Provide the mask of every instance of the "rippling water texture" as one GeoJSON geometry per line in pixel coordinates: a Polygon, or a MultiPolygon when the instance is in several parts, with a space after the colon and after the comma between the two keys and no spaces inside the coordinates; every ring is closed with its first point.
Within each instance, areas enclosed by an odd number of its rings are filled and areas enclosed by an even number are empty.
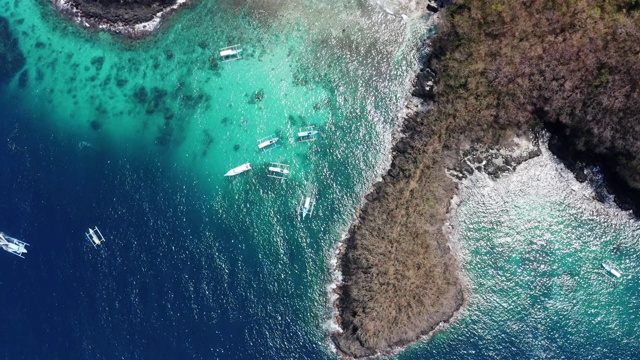
{"type": "Polygon", "coordinates": [[[475,176],[462,188],[459,205],[452,222],[455,235],[460,244],[472,293],[470,304],[463,317],[446,331],[434,337],[433,342],[417,346],[403,354],[399,359],[636,359],[640,351],[640,337],[638,333],[640,306],[640,281],[638,277],[638,262],[640,258],[640,223],[611,205],[602,204],[593,199],[593,192],[588,186],[577,182],[572,175],[546,151],[544,155],[520,166],[514,174],[494,182],[483,175],[475,176]],[[623,275],[618,281],[602,269],[602,262],[614,265],[623,275]]]}
{"type": "Polygon", "coordinates": [[[0,296],[4,306],[0,310],[0,359],[320,359],[333,357],[327,337],[329,314],[326,287],[330,280],[328,256],[350,220],[364,190],[388,160],[392,130],[430,27],[423,21],[406,21],[361,1],[203,1],[176,14],[157,35],[137,42],[82,29],[55,14],[48,1],[7,1],[0,4],[0,15],[7,17],[27,59],[25,68],[2,92],[1,147],[0,230],[31,243],[26,260],[0,253],[0,296]],[[292,174],[284,183],[265,176],[270,161],[290,163],[292,174]],[[223,63],[217,59],[218,48],[237,43],[244,47],[243,60],[223,63]],[[296,210],[302,197],[315,193],[317,209],[311,218],[300,221],[296,210]],[[103,248],[93,249],[83,235],[88,227],[99,226],[107,240],[103,248]],[[313,125],[322,133],[315,143],[299,143],[294,136],[300,127],[313,125]],[[228,169],[249,161],[255,169],[232,179],[222,176],[228,169]],[[258,138],[280,136],[279,148],[258,152],[258,138]]]}
{"type": "MultiPolygon", "coordinates": [[[[333,357],[327,337],[328,318],[326,287],[330,280],[328,258],[366,188],[385,165],[398,110],[421,53],[417,50],[430,31],[425,22],[408,22],[367,3],[355,1],[203,1],[176,14],[156,36],[137,42],[81,29],[56,15],[44,1],[3,1],[0,14],[8,18],[28,61],[23,72],[1,91],[0,154],[0,230],[31,243],[26,260],[0,253],[0,359],[324,359],[333,357]],[[243,60],[223,64],[215,59],[219,47],[236,43],[244,47],[243,60]],[[283,183],[265,176],[269,161],[290,163],[293,176],[283,183]],[[302,197],[314,193],[318,203],[313,217],[301,221],[295,211],[302,197]],[[315,143],[298,143],[294,135],[301,126],[315,125],[322,134],[315,143]],[[88,226],[99,226],[108,241],[97,251],[83,237],[88,226]],[[222,176],[228,169],[249,161],[255,169],[232,180],[222,176]],[[281,137],[279,148],[258,152],[257,139],[274,135],[281,137]]],[[[591,200],[589,192],[546,155],[523,165],[514,175],[494,183],[478,176],[465,186],[453,224],[463,252],[473,296],[464,317],[429,343],[415,346],[399,357],[405,359],[442,358],[610,358],[631,359],[638,353],[638,225],[625,214],[591,200]],[[601,262],[612,262],[625,275],[617,282],[601,270],[601,262]]]]}

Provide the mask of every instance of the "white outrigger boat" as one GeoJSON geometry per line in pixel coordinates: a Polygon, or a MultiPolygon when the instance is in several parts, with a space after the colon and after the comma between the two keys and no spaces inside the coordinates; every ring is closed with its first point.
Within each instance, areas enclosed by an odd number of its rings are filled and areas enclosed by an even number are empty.
{"type": "Polygon", "coordinates": [[[24,258],[23,254],[27,254],[26,246],[30,245],[27,243],[11,237],[0,232],[0,248],[6,251],[19,257],[24,258]]]}
{"type": "Polygon", "coordinates": [[[617,278],[619,278],[621,277],[621,273],[614,268],[609,265],[605,263],[602,263],[602,267],[607,271],[617,278]]]}
{"type": "Polygon", "coordinates": [[[271,166],[268,167],[268,176],[281,179],[285,179],[288,174],[290,174],[290,171],[288,169],[289,165],[280,163],[271,163],[271,166]]]}
{"type": "Polygon", "coordinates": [[[250,163],[245,163],[228,171],[225,175],[226,176],[234,176],[244,172],[252,169],[250,163]]]}
{"type": "Polygon", "coordinates": [[[303,196],[300,203],[298,210],[298,212],[302,215],[302,219],[304,219],[307,215],[312,216],[315,205],[315,200],[310,197],[305,197],[303,196]]]}
{"type": "Polygon", "coordinates": [[[280,139],[276,137],[272,138],[267,137],[259,140],[258,148],[261,149],[262,149],[274,144],[280,139]]]}
{"type": "Polygon", "coordinates": [[[97,248],[97,246],[101,246],[105,239],[98,228],[96,226],[94,229],[88,228],[89,232],[85,234],[90,243],[95,247],[93,248],[97,248]]]}
{"type": "Polygon", "coordinates": [[[300,130],[297,134],[299,141],[304,142],[314,141],[316,136],[319,132],[312,126],[307,126],[309,127],[301,128],[300,130]]]}
{"type": "Polygon", "coordinates": [[[221,48],[220,47],[219,52],[223,62],[236,60],[241,59],[241,55],[239,54],[243,51],[239,46],[239,44],[238,44],[230,46],[221,48]]]}

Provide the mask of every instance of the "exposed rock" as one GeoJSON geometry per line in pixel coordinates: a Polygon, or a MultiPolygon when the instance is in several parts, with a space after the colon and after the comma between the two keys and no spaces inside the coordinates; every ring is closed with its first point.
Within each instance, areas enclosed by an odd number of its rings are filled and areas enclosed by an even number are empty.
{"type": "MultiPolygon", "coordinates": [[[[448,247],[448,237],[443,231],[450,199],[455,192],[455,183],[446,176],[440,151],[432,152],[431,141],[436,141],[431,128],[424,125],[426,106],[415,98],[410,100],[404,113],[400,137],[393,148],[393,158],[390,168],[365,196],[366,202],[357,213],[358,221],[349,229],[339,261],[343,281],[335,291],[339,295],[336,305],[339,311],[339,324],[343,331],[331,335],[340,353],[350,357],[364,357],[386,352],[393,347],[406,345],[433,331],[439,324],[448,322],[462,305],[466,297],[458,276],[458,264],[448,247]]],[[[459,165],[463,172],[474,171],[467,166],[459,165]]],[[[422,80],[416,79],[416,86],[422,80]]]]}
{"type": "Polygon", "coordinates": [[[427,10],[435,13],[439,11],[439,6],[437,2],[432,0],[427,0],[427,10]]]}
{"type": "Polygon", "coordinates": [[[474,145],[461,152],[456,163],[448,168],[447,173],[458,181],[466,178],[474,173],[474,169],[485,173],[494,179],[498,179],[503,175],[514,171],[516,167],[526,161],[541,155],[541,151],[538,139],[534,134],[530,134],[524,137],[516,138],[510,143],[500,146],[488,147],[481,145],[474,145]]]}
{"type": "Polygon", "coordinates": [[[189,1],[187,0],[51,0],[56,8],[63,13],[71,17],[78,23],[84,26],[105,30],[115,33],[120,33],[135,38],[142,37],[149,34],[157,28],[161,18],[189,1]]]}
{"type": "Polygon", "coordinates": [[[419,72],[416,77],[414,81],[414,88],[412,91],[412,95],[426,100],[432,100],[435,96],[435,81],[436,77],[432,70],[426,68],[419,72]]]}
{"type": "Polygon", "coordinates": [[[636,216],[640,216],[640,190],[630,185],[628,180],[624,176],[625,170],[637,171],[632,162],[625,159],[630,158],[624,154],[615,152],[607,153],[599,153],[582,149],[581,143],[586,136],[569,130],[564,126],[555,124],[546,126],[550,133],[549,146],[550,151],[563,162],[566,167],[572,171],[577,179],[582,182],[589,181],[589,167],[596,167],[602,175],[602,183],[603,189],[596,189],[597,199],[602,202],[609,197],[602,192],[615,195],[613,200],[622,210],[631,210],[636,216]],[[628,169],[620,170],[626,165],[628,169]]]}

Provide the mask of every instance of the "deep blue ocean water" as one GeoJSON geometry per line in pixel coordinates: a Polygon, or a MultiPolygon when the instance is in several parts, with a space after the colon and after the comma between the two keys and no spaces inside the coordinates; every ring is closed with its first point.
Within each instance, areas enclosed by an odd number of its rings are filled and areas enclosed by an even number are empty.
{"type": "MultiPolygon", "coordinates": [[[[79,28],[54,13],[47,2],[14,1],[0,4],[0,15],[7,18],[26,58],[22,83],[18,76],[0,90],[0,230],[31,244],[25,260],[0,252],[0,359],[335,359],[327,334],[333,329],[327,289],[332,280],[331,257],[366,190],[388,163],[393,130],[412,75],[425,53],[424,42],[434,31],[426,20],[405,20],[366,2],[282,1],[274,3],[221,1],[201,2],[176,14],[155,36],[136,42],[79,28]],[[212,61],[219,47],[239,42],[245,48],[244,59],[229,64],[212,61]],[[290,163],[292,174],[287,181],[275,181],[265,175],[271,161],[290,163]],[[301,220],[296,210],[302,198],[311,194],[318,200],[313,217],[301,220]],[[296,142],[295,131],[311,124],[321,132],[315,143],[296,142]],[[89,227],[98,226],[108,240],[95,250],[83,235],[89,227]],[[227,170],[249,160],[255,169],[231,180],[222,176],[227,170]],[[258,152],[257,138],[279,135],[280,147],[258,152]]],[[[400,359],[637,358],[639,225],[626,214],[596,202],[549,155],[523,167],[521,172],[495,183],[479,176],[463,187],[452,224],[472,293],[470,306],[450,328],[398,355],[400,359]],[[624,272],[623,280],[612,281],[599,267],[606,260],[624,272]]]]}
{"type": "MultiPolygon", "coordinates": [[[[286,286],[274,286],[264,274],[275,270],[250,247],[241,242],[247,235],[207,216],[202,195],[180,184],[193,182],[193,176],[187,174],[177,177],[163,168],[163,162],[151,157],[130,155],[125,160],[99,150],[82,151],[77,144],[43,127],[40,119],[26,118],[16,112],[11,120],[3,123],[0,135],[22,147],[9,151],[5,146],[0,154],[4,169],[1,182],[6,185],[1,198],[2,228],[13,236],[30,241],[29,252],[24,260],[3,253],[1,286],[3,300],[0,357],[8,359],[77,359],[268,358],[278,354],[284,358],[326,358],[327,351],[318,337],[306,332],[304,309],[296,309],[295,299],[309,280],[288,274],[286,286]],[[84,237],[85,229],[98,223],[107,240],[103,248],[95,250],[84,237]],[[17,135],[12,135],[16,126],[20,129],[17,135]]],[[[302,266],[293,248],[284,257],[302,266]]]]}

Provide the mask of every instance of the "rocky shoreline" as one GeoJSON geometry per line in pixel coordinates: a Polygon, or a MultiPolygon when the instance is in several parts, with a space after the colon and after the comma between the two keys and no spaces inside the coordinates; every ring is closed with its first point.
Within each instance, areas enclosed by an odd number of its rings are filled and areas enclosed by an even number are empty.
{"type": "Polygon", "coordinates": [[[406,345],[427,334],[444,322],[448,321],[462,306],[465,300],[463,289],[457,276],[458,265],[449,248],[443,228],[447,218],[448,204],[455,191],[454,182],[441,171],[422,171],[416,162],[438,161],[438,157],[420,154],[424,149],[422,131],[426,129],[420,109],[413,100],[410,105],[414,111],[407,114],[402,129],[404,135],[394,146],[392,163],[383,180],[374,184],[343,242],[338,264],[343,279],[335,291],[339,296],[335,304],[339,311],[338,324],[342,330],[331,335],[340,353],[349,357],[365,357],[406,345]],[[433,188],[410,185],[421,176],[437,186],[433,188]],[[435,206],[418,206],[421,195],[426,195],[435,206]],[[410,194],[414,190],[426,190],[424,194],[410,194]],[[419,256],[408,257],[415,250],[419,256]]]}
{"type": "Polygon", "coordinates": [[[602,176],[602,189],[595,189],[597,200],[605,203],[607,195],[613,195],[613,201],[619,208],[626,211],[630,211],[638,218],[640,218],[640,190],[629,185],[627,181],[619,174],[615,167],[617,154],[597,154],[579,149],[576,138],[572,138],[567,135],[567,129],[553,124],[547,124],[546,128],[550,135],[549,144],[549,149],[553,155],[557,157],[574,175],[579,182],[586,182],[590,180],[592,169],[596,168],[602,176]]]}
{"type": "Polygon", "coordinates": [[[427,102],[433,100],[434,72],[425,67],[416,75],[412,95],[402,115],[401,136],[392,148],[392,163],[381,181],[375,183],[368,193],[338,251],[337,271],[342,274],[342,280],[333,291],[339,296],[334,304],[338,311],[337,322],[340,329],[331,335],[341,357],[358,358],[393,353],[406,346],[429,337],[452,321],[464,308],[469,298],[456,252],[450,241],[447,225],[449,221],[451,201],[458,192],[457,184],[475,172],[483,172],[495,179],[516,169],[518,165],[541,154],[537,135],[531,131],[517,136],[505,132],[505,137],[514,136],[501,144],[490,145],[476,144],[461,145],[459,150],[445,150],[426,121],[429,110],[427,102]]]}
{"type": "Polygon", "coordinates": [[[140,38],[150,35],[158,28],[162,20],[181,7],[190,3],[190,0],[128,0],[122,1],[100,0],[95,1],[85,0],[51,0],[54,8],[74,21],[84,27],[101,30],[124,35],[131,38],[140,38]]]}

